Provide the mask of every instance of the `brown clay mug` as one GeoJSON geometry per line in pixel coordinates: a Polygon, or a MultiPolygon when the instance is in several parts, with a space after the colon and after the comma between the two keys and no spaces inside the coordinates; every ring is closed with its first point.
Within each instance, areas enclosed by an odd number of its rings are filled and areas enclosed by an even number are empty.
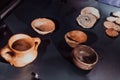
{"type": "Polygon", "coordinates": [[[23,34],[16,34],[12,36],[9,40],[7,45],[0,50],[0,53],[1,57],[2,57],[8,62],[12,65],[16,67],[22,67],[30,63],[34,60],[36,59],[38,53],[37,49],[39,45],[41,42],[40,38],[36,37],[30,37],[29,35],[23,34]]]}
{"type": "Polygon", "coordinates": [[[98,61],[98,55],[96,51],[92,48],[86,45],[79,45],[73,49],[72,54],[73,62],[77,67],[82,69],[85,70],[90,70],[95,66],[98,61]]]}

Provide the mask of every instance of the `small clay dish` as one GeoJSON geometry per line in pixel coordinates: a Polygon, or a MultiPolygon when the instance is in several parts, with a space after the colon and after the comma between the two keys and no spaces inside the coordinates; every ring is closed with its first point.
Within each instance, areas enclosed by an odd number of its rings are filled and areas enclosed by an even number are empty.
{"type": "Polygon", "coordinates": [[[85,70],[91,70],[95,65],[98,61],[98,55],[96,51],[92,48],[86,45],[79,45],[73,49],[72,54],[73,63],[79,68],[85,70]]]}
{"type": "Polygon", "coordinates": [[[79,44],[83,43],[87,41],[87,37],[86,33],[82,32],[84,31],[77,30],[73,30],[68,32],[65,34],[65,40],[68,45],[73,48],[77,46],[79,44]]]}
{"type": "Polygon", "coordinates": [[[38,18],[34,20],[31,22],[31,24],[32,28],[38,33],[42,35],[49,34],[47,33],[52,33],[55,29],[55,24],[52,20],[45,18],[38,18]]]}

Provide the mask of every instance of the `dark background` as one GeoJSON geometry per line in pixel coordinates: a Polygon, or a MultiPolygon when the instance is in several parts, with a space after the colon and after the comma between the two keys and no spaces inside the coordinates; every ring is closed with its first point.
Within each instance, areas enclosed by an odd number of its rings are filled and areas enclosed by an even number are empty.
{"type": "MultiPolygon", "coordinates": [[[[34,37],[40,37],[42,41],[41,45],[39,47],[38,52],[38,56],[35,61],[34,61],[30,64],[22,68],[18,68],[14,67],[2,60],[1,59],[0,66],[0,80],[34,80],[33,77],[32,72],[38,73],[41,80],[120,80],[120,63],[119,65],[120,59],[120,48],[119,50],[120,42],[120,37],[114,38],[114,39],[107,36],[106,37],[105,30],[103,23],[108,15],[110,17],[110,13],[115,11],[120,10],[119,8],[108,5],[94,1],[95,0],[25,0],[21,2],[21,3],[8,17],[4,19],[4,21],[8,26],[12,33],[13,34],[20,33],[24,33],[34,37]],[[97,65],[90,71],[85,71],[77,68],[66,56],[70,55],[72,49],[65,43],[64,36],[65,33],[74,29],[78,29],[86,32],[88,36],[89,37],[87,43],[86,41],[86,45],[88,45],[95,49],[98,52],[99,56],[99,60],[97,65]],[[101,16],[101,18],[100,18],[92,29],[84,29],[77,24],[76,19],[76,18],[79,14],[82,8],[86,7],[87,6],[91,6],[96,8],[99,9],[101,16]],[[30,24],[32,20],[40,17],[44,17],[52,19],[56,24],[56,30],[51,34],[50,34],[43,36],[37,33],[32,29],[30,24]]],[[[1,40],[1,44],[6,44],[7,40],[3,40],[2,42],[1,40]]]]}

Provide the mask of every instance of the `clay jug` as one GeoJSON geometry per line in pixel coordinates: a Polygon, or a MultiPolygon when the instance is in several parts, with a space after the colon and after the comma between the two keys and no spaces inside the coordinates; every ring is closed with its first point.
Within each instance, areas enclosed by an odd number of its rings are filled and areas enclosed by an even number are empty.
{"type": "Polygon", "coordinates": [[[30,37],[29,35],[23,34],[16,34],[12,36],[9,40],[7,45],[0,50],[0,53],[1,57],[2,57],[8,62],[12,65],[16,67],[21,67],[25,66],[30,63],[34,60],[36,59],[38,53],[37,49],[39,45],[41,42],[40,38],[36,37],[30,37]]]}

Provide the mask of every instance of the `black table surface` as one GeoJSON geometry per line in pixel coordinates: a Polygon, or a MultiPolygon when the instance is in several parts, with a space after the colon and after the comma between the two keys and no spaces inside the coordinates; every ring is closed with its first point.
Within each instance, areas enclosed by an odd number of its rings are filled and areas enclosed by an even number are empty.
{"type": "Polygon", "coordinates": [[[120,10],[119,8],[108,5],[92,0],[24,0],[4,21],[8,26],[12,33],[13,34],[22,33],[27,34],[33,37],[40,37],[42,41],[41,45],[39,45],[37,58],[30,64],[26,66],[21,68],[17,68],[12,66],[8,63],[5,62],[1,60],[0,65],[0,80],[35,80],[31,77],[33,77],[32,72],[37,73],[39,74],[40,80],[120,80],[120,63],[119,65],[120,57],[120,36],[116,38],[112,38],[108,37],[105,33],[105,29],[103,25],[103,23],[106,19],[107,16],[110,16],[110,13],[116,11],[120,10]],[[66,56],[70,54],[72,49],[70,49],[68,45],[65,43],[64,36],[65,33],[74,29],[78,29],[86,32],[88,36],[88,42],[85,44],[95,49],[98,53],[99,57],[99,61],[98,62],[93,69],[89,71],[85,71],[77,68],[66,56]],[[91,6],[96,8],[99,9],[101,16],[101,18],[100,18],[92,29],[84,29],[78,25],[76,21],[76,17],[80,14],[81,9],[88,6],[91,6]],[[30,24],[32,20],[40,17],[44,17],[52,19],[56,24],[56,30],[51,34],[50,34],[43,36],[39,34],[32,29],[30,24]]]}

